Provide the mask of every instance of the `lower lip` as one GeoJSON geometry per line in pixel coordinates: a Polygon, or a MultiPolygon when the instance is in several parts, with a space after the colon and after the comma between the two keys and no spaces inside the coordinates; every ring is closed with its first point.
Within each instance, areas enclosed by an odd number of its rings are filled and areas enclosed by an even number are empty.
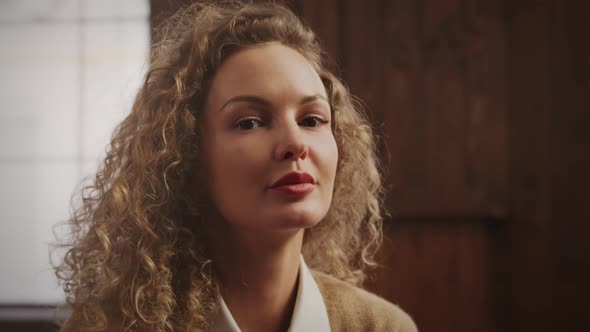
{"type": "Polygon", "coordinates": [[[304,195],[310,193],[314,188],[314,184],[308,183],[300,183],[298,184],[292,184],[279,186],[270,188],[273,192],[274,191],[286,194],[295,195],[304,195]]]}

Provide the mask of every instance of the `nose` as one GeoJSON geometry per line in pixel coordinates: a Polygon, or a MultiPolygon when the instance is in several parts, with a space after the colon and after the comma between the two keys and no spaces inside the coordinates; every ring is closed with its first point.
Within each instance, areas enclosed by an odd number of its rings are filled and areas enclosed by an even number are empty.
{"type": "Polygon", "coordinates": [[[275,159],[280,161],[283,160],[293,160],[304,159],[308,156],[309,148],[301,136],[299,125],[296,125],[285,127],[278,129],[280,131],[279,140],[276,146],[274,154],[275,159]]]}

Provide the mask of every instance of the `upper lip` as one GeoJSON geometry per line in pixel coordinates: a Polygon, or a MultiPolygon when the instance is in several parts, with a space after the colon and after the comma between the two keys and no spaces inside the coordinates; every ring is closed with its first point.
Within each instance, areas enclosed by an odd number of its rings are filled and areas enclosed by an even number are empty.
{"type": "Polygon", "coordinates": [[[290,172],[271,185],[271,188],[286,185],[305,183],[310,183],[314,185],[315,181],[314,177],[307,173],[294,172],[290,172]]]}

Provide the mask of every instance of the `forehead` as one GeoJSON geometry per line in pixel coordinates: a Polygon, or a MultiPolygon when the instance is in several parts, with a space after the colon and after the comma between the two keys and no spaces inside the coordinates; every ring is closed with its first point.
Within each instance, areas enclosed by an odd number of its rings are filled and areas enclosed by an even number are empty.
{"type": "Polygon", "coordinates": [[[325,96],[325,89],[317,72],[304,56],[294,49],[278,43],[272,43],[243,49],[230,56],[219,68],[215,74],[210,86],[208,99],[212,104],[220,103],[237,95],[255,95],[272,100],[278,100],[291,97],[298,98],[319,94],[325,96]]]}

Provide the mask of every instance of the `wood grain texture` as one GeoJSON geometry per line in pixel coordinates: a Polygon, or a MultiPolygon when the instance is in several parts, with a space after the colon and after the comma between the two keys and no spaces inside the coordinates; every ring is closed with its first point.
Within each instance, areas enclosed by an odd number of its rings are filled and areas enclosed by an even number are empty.
{"type": "Polygon", "coordinates": [[[505,125],[504,74],[504,14],[502,5],[490,5],[475,1],[407,1],[385,2],[383,9],[387,16],[384,29],[387,60],[384,81],[385,93],[382,111],[390,154],[388,183],[393,189],[387,205],[399,216],[433,215],[484,214],[502,217],[505,213],[504,195],[506,191],[505,125]]]}
{"type": "Polygon", "coordinates": [[[508,3],[507,34],[508,38],[507,67],[510,77],[507,83],[509,106],[508,118],[509,164],[509,178],[510,188],[508,199],[509,222],[511,226],[511,248],[510,263],[511,279],[510,300],[512,327],[514,331],[550,331],[554,326],[552,283],[553,259],[551,248],[553,244],[552,222],[553,168],[553,158],[550,152],[553,140],[552,114],[554,101],[551,72],[551,29],[554,6],[548,2],[522,1],[508,3]]]}
{"type": "Polygon", "coordinates": [[[553,139],[551,153],[554,159],[553,176],[554,176],[552,204],[553,262],[553,308],[561,308],[554,316],[554,325],[565,331],[582,331],[590,329],[590,317],[586,312],[589,305],[588,294],[590,294],[590,260],[587,255],[590,251],[590,222],[589,196],[590,180],[590,131],[587,126],[590,122],[590,42],[590,3],[586,1],[566,1],[557,3],[552,12],[554,16],[552,27],[552,78],[554,99],[553,108],[553,139]]]}
{"type": "Polygon", "coordinates": [[[506,116],[507,110],[505,84],[509,76],[505,71],[506,62],[505,7],[502,1],[472,0],[466,2],[467,35],[466,54],[466,135],[465,150],[466,158],[465,179],[468,203],[474,211],[484,211],[498,219],[503,219],[506,215],[506,196],[508,188],[507,177],[507,155],[508,143],[506,138],[507,128],[506,116]]]}
{"type": "Polygon", "coordinates": [[[338,71],[341,65],[341,56],[342,52],[341,47],[341,39],[343,35],[341,28],[342,21],[341,16],[341,1],[337,0],[325,0],[321,1],[311,0],[297,0],[298,6],[301,10],[301,16],[305,23],[309,25],[319,38],[320,42],[330,59],[331,64],[329,64],[333,69],[338,71]]]}
{"type": "Polygon", "coordinates": [[[340,56],[342,63],[342,70],[343,78],[355,96],[359,97],[364,109],[375,124],[379,123],[383,115],[382,107],[383,91],[382,80],[383,44],[380,40],[383,22],[379,0],[369,0],[367,1],[342,1],[342,8],[342,42],[342,52],[340,56]]]}
{"type": "Polygon", "coordinates": [[[499,312],[492,309],[498,305],[498,276],[495,272],[497,263],[495,253],[499,233],[496,229],[495,221],[474,217],[448,217],[443,219],[431,218],[414,218],[396,221],[387,225],[385,229],[386,236],[379,260],[382,265],[368,282],[368,286],[382,296],[399,305],[411,315],[421,331],[498,331],[499,312]]]}

